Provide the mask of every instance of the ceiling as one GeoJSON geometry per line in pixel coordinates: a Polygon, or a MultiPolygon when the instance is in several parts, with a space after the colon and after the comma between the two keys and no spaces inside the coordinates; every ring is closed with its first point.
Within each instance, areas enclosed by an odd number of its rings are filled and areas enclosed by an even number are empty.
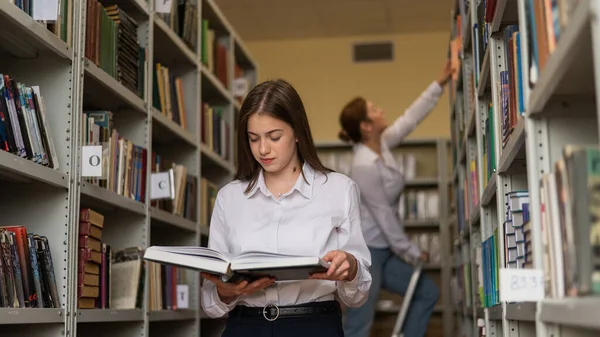
{"type": "Polygon", "coordinates": [[[454,0],[214,0],[217,4],[234,28],[244,40],[261,40],[362,35],[447,31],[450,26],[450,11],[454,0]]]}

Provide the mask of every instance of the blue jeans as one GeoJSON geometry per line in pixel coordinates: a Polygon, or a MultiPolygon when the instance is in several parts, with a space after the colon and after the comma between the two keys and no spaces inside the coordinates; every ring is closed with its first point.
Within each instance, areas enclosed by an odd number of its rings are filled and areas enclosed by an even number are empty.
{"type": "MultiPolygon", "coordinates": [[[[379,293],[381,288],[394,293],[405,295],[413,271],[413,267],[399,258],[389,249],[381,249],[368,247],[371,253],[372,263],[370,270],[372,277],[372,284],[367,302],[359,308],[348,308],[344,326],[345,337],[368,337],[373,323],[376,307],[379,297],[379,293]]],[[[425,274],[421,275],[407,313],[402,330],[405,337],[424,337],[431,314],[436,305],[439,295],[439,290],[436,284],[425,274]]]]}

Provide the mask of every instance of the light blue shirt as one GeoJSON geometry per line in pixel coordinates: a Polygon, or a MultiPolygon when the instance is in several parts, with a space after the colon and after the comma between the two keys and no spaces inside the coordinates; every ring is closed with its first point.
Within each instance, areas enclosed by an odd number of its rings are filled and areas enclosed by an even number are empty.
{"type": "Polygon", "coordinates": [[[397,213],[399,199],[404,187],[404,176],[402,170],[397,166],[390,149],[399,145],[435,107],[443,91],[442,87],[436,81],[431,84],[409,108],[386,129],[382,135],[381,145],[382,157],[362,143],[356,144],[353,149],[354,153],[350,176],[359,186],[361,195],[362,232],[368,246],[375,248],[389,248],[398,255],[411,259],[417,259],[421,253],[418,247],[410,241],[405,232],[397,213]]]}
{"type": "Polygon", "coordinates": [[[234,181],[223,187],[218,193],[211,220],[208,246],[213,249],[235,255],[248,251],[274,252],[284,254],[311,256],[323,256],[331,250],[344,250],[354,255],[358,262],[358,271],[354,281],[340,282],[321,280],[306,280],[277,283],[273,286],[248,296],[241,296],[228,305],[222,302],[213,283],[207,280],[203,285],[201,303],[204,310],[209,317],[221,317],[239,304],[257,307],[263,307],[268,304],[283,306],[319,301],[333,300],[336,293],[343,303],[351,307],[361,306],[366,300],[371,283],[370,267],[371,257],[361,231],[360,196],[357,185],[348,177],[338,173],[323,174],[315,171],[309,164],[303,164],[303,170],[306,182],[301,174],[292,190],[278,198],[267,189],[262,172],[255,187],[247,194],[243,194],[249,182],[234,181]]]}

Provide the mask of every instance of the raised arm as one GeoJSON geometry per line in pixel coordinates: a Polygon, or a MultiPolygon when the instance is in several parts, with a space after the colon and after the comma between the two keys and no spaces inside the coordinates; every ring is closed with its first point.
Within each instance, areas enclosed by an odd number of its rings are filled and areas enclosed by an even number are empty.
{"type": "Polygon", "coordinates": [[[443,88],[449,79],[453,71],[448,60],[438,80],[431,83],[409,107],[405,110],[404,114],[397,118],[382,134],[382,141],[386,143],[388,147],[392,148],[398,146],[419,124],[436,106],[443,92],[443,88]]]}
{"type": "Polygon", "coordinates": [[[418,247],[409,240],[395,211],[386,199],[384,193],[384,187],[378,170],[370,165],[362,165],[353,167],[352,172],[352,179],[359,185],[361,196],[361,200],[384,234],[393,252],[398,255],[402,256],[407,253],[411,258],[418,259],[422,253],[418,247]]]}
{"type": "MultiPolygon", "coordinates": [[[[221,191],[218,192],[211,218],[208,247],[223,252],[229,252],[229,248],[227,244],[228,230],[225,223],[224,218],[223,197],[221,191]]],[[[201,304],[204,311],[209,317],[216,318],[223,316],[234,308],[238,299],[235,299],[228,303],[224,303],[220,298],[217,292],[217,288],[215,284],[208,280],[205,280],[202,286],[201,295],[201,304]]]]}

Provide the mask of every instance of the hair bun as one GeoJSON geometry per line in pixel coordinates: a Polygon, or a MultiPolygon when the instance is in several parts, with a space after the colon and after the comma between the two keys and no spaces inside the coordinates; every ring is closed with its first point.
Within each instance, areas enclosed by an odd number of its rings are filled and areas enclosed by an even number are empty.
{"type": "Polygon", "coordinates": [[[338,138],[345,142],[351,142],[351,138],[350,137],[345,130],[340,130],[338,134],[338,138]]]}

